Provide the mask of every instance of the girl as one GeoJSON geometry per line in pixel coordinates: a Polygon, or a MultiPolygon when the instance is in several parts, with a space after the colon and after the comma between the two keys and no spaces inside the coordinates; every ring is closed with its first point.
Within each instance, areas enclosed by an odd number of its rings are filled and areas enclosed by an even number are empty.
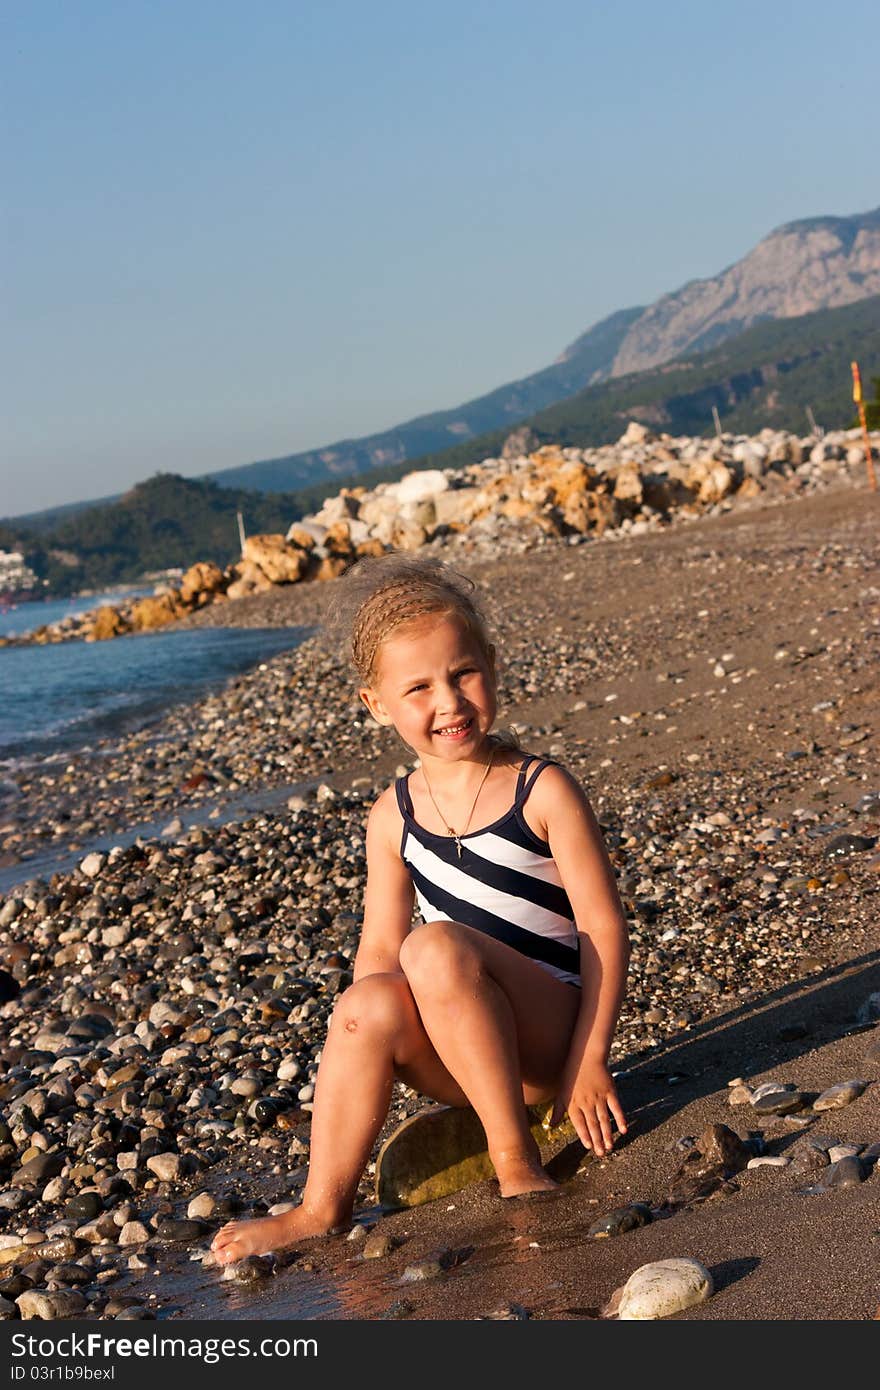
{"type": "Polygon", "coordinates": [[[354,982],[335,1006],[315,1087],[309,1173],[300,1207],[283,1214],[224,1226],[211,1245],[223,1265],[349,1224],[358,1183],[388,1111],[395,1077],[442,1104],[474,1107],[484,1127],[501,1194],[508,1198],[554,1188],[530,1133],[525,1105],[555,1097],[552,1124],[568,1113],[583,1144],[602,1156],[613,1144],[612,1120],[622,1134],[627,1127],[606,1062],[624,991],[628,946],[624,916],[596,820],[578,784],[558,764],[531,756],[492,732],[496,716],[495,654],[466,578],[437,563],[399,554],[361,562],[340,582],[344,606],[353,612],[350,642],[362,702],[379,725],[392,726],[419,759],[419,768],[380,795],[368,816],[365,920],[354,968],[354,982]],[[424,924],[411,926],[416,897],[424,924]]]}

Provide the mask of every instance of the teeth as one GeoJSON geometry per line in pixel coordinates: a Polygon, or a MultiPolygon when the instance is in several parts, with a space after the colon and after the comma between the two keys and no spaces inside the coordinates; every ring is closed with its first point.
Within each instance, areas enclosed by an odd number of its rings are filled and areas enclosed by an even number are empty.
{"type": "Polygon", "coordinates": [[[450,726],[437,730],[436,732],[441,735],[449,735],[455,733],[460,732],[469,726],[471,722],[469,719],[455,726],[450,726]]]}

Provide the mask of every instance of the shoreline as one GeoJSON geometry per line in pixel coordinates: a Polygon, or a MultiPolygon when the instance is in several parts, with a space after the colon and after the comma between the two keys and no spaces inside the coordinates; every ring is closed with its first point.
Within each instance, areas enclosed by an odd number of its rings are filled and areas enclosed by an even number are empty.
{"type": "MultiPolygon", "coordinates": [[[[89,1274],[79,1317],[114,1316],[113,1294],[149,1315],[155,1290],[163,1317],[283,1317],[300,1288],[307,1316],[403,1316],[493,1316],[501,1302],[525,1302],[535,1318],[589,1317],[642,1259],[691,1254],[728,1269],[714,1298],[683,1317],[871,1317],[879,1295],[866,1274],[880,1186],[877,1171],[854,1189],[805,1198],[787,1167],[738,1174],[739,1191],[586,1250],[585,1225],[623,1200],[660,1200],[678,1161],[669,1146],[711,1122],[766,1132],[769,1149],[783,1157],[799,1137],[725,1101],[733,1076],[787,1078],[812,1091],[859,1074],[873,1083],[851,1106],[805,1126],[865,1145],[878,1141],[877,1071],[859,1071],[873,1034],[851,1030],[877,979],[880,785],[876,754],[878,501],[857,487],[727,513],[604,546],[551,546],[467,563],[488,592],[489,615],[504,656],[502,717],[521,725],[524,746],[560,757],[586,784],[617,868],[635,940],[630,989],[613,1057],[636,1125],[614,1157],[574,1178],[552,1210],[499,1211],[486,1184],[410,1213],[376,1214],[365,1181],[363,1218],[403,1242],[384,1260],[363,1263],[343,1236],[309,1248],[265,1285],[246,1289],[196,1261],[230,1202],[295,1193],[307,1153],[309,1092],[329,1010],[351,975],[363,883],[363,825],[371,798],[407,758],[362,719],[343,668],[318,636],[115,746],[112,778],[105,758],[73,758],[73,773],[25,778],[20,841],[50,855],[76,839],[80,866],[39,885],[25,875],[0,903],[0,962],[23,992],[0,1009],[0,1054],[18,1096],[0,1095],[6,1117],[19,1096],[64,1077],[84,1096],[68,1115],[63,1087],[42,1123],[49,1149],[64,1155],[69,1169],[35,1185],[11,1183],[29,1137],[19,1124],[0,1235],[28,1228],[72,1245],[49,1261],[44,1277],[66,1260],[89,1274]],[[107,856],[86,854],[91,841],[137,824],[167,825],[177,816],[180,830],[107,856]],[[473,1243],[475,1251],[424,1284],[397,1284],[407,1264],[473,1243]],[[66,1204],[98,1191],[105,1235],[91,1246],[66,1204]],[[182,1220],[199,1191],[215,1204],[200,1228],[168,1243],[162,1222],[182,1220]],[[236,795],[270,800],[236,824],[209,818],[216,803],[236,795]],[[267,1095],[287,1105],[288,1127],[247,1114],[267,1095]],[[84,1109],[106,1128],[98,1146],[69,1128],[84,1109]],[[271,801],[308,781],[318,785],[290,810],[271,801]],[[822,1275],[803,1267],[812,1245],[830,1252],[822,1275]],[[57,822],[58,807],[84,803],[88,818],[57,822]],[[124,1244],[113,1212],[141,1225],[124,1244]]],[[[316,585],[307,609],[297,588],[238,602],[243,623],[317,622],[328,591],[316,585]]],[[[391,1123],[420,1105],[397,1087],[391,1123]]]]}

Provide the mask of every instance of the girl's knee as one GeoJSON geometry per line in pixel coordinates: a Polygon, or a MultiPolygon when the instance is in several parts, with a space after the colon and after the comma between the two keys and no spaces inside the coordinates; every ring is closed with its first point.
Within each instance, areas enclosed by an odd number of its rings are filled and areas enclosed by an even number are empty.
{"type": "Polygon", "coordinates": [[[463,975],[475,975],[482,971],[483,963],[469,930],[456,922],[441,920],[415,927],[406,938],[400,950],[400,964],[405,976],[415,993],[442,989],[454,979],[459,979],[463,975]]]}
{"type": "Polygon", "coordinates": [[[365,976],[347,989],[341,996],[333,1011],[333,1026],[350,1035],[362,1034],[371,1037],[393,1035],[403,1024],[408,1023],[415,1007],[411,991],[404,975],[387,973],[365,976]]]}

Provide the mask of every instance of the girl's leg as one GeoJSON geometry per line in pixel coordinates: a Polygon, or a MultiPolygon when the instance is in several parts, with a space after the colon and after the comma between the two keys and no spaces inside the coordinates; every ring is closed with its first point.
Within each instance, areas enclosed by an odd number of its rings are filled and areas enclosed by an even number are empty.
{"type": "Polygon", "coordinates": [[[322,1234],[349,1222],[360,1178],[389,1107],[395,1068],[414,1078],[412,1084],[443,1103],[463,1106],[468,1101],[436,1055],[423,1028],[408,983],[402,974],[378,974],[365,977],[345,992],[336,1005],[321,1058],[314,1101],[308,1177],[300,1207],[281,1215],[225,1225],[211,1245],[222,1264],[287,1246],[301,1238],[322,1234]]]}
{"type": "Polygon", "coordinates": [[[483,1123],[502,1194],[508,1196],[556,1186],[541,1167],[538,1149],[530,1133],[525,1105],[552,1095],[566,1057],[580,1002],[579,991],[563,983],[513,949],[469,927],[454,922],[438,921],[415,928],[402,944],[399,961],[412,990],[424,1027],[446,1069],[456,1079],[483,1123]]]}

